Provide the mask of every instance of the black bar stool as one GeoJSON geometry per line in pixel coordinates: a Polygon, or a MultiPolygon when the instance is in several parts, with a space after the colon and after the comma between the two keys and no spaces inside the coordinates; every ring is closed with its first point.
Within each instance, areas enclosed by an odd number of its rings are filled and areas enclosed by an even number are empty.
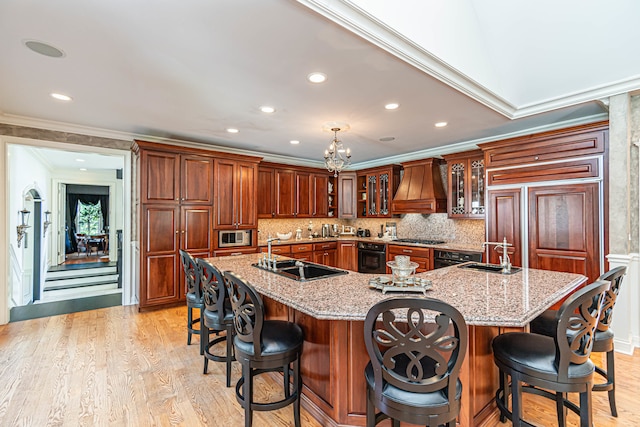
{"type": "Polygon", "coordinates": [[[242,364],[242,376],[236,386],[236,399],[245,410],[245,427],[251,427],[253,411],[267,411],[279,409],[293,403],[295,427],[300,427],[300,397],[302,389],[302,383],[300,375],[300,359],[303,343],[303,332],[299,325],[291,322],[272,320],[264,320],[264,307],[260,296],[250,284],[232,272],[226,271],[224,275],[226,289],[230,299],[234,315],[235,333],[234,344],[236,360],[242,364]],[[260,403],[253,402],[253,377],[263,372],[282,371],[284,376],[284,399],[276,402],[260,403]],[[291,373],[293,377],[292,385],[290,382],[291,373]]]}
{"type": "Polygon", "coordinates": [[[230,301],[227,295],[223,277],[219,270],[205,260],[198,258],[197,263],[199,269],[201,286],[202,286],[204,307],[202,313],[203,325],[203,332],[202,337],[205,344],[204,353],[204,363],[203,374],[207,373],[209,360],[226,363],[226,385],[230,388],[231,374],[231,365],[234,358],[233,353],[234,319],[230,301]],[[226,345],[226,356],[213,355],[211,348],[224,341],[226,345]],[[210,332],[216,333],[216,337],[210,341],[210,332]],[[219,332],[226,332],[220,337],[219,332]]]}
{"type": "Polygon", "coordinates": [[[466,351],[468,341],[466,324],[462,316],[456,309],[442,301],[429,298],[399,297],[381,301],[373,306],[367,314],[364,325],[364,338],[370,362],[365,369],[367,393],[366,427],[374,427],[378,422],[391,417],[394,427],[399,427],[400,421],[429,426],[445,425],[455,427],[460,408],[462,385],[459,379],[459,373],[466,351]],[[401,312],[403,316],[396,322],[396,314],[401,312]],[[375,408],[380,408],[381,413],[375,414],[375,408]]]}
{"type": "Polygon", "coordinates": [[[499,335],[493,339],[492,345],[495,363],[500,371],[500,383],[495,399],[501,414],[500,418],[503,423],[508,417],[516,427],[533,425],[522,419],[522,392],[529,392],[555,400],[559,427],[565,425],[565,407],[580,415],[580,427],[592,427],[591,394],[593,383],[594,363],[589,359],[599,315],[604,301],[604,295],[609,287],[609,282],[597,281],[573,293],[562,305],[558,313],[554,337],[537,334],[516,332],[499,335]],[[579,406],[567,400],[565,395],[570,392],[580,393],[579,406]],[[512,410],[508,409],[509,394],[511,394],[512,410]],[[511,376],[511,385],[506,379],[511,376]],[[528,384],[523,388],[522,383],[528,384]]]}
{"type": "MultiPolygon", "coordinates": [[[[613,331],[609,329],[611,324],[614,307],[620,290],[620,286],[626,273],[626,267],[620,266],[609,271],[598,278],[598,280],[606,281],[611,283],[610,287],[605,296],[605,300],[596,331],[593,345],[592,352],[606,353],[606,370],[596,366],[595,371],[607,381],[603,383],[594,384],[593,391],[608,391],[608,396],[611,413],[615,417],[617,417],[617,410],[615,400],[615,375],[614,352],[614,335],[613,331]]],[[[551,336],[554,336],[557,322],[556,318],[557,314],[557,310],[547,310],[530,323],[530,332],[551,336]]]]}
{"type": "Polygon", "coordinates": [[[185,281],[187,288],[186,298],[187,308],[187,326],[188,334],[187,345],[191,344],[192,335],[198,335],[200,338],[200,354],[204,355],[204,342],[202,338],[202,322],[201,324],[202,310],[204,307],[199,273],[196,261],[189,253],[183,250],[179,250],[180,255],[185,277],[185,281]],[[198,310],[198,318],[193,317],[193,309],[198,310]],[[199,324],[199,329],[194,328],[195,323],[199,324]]]}

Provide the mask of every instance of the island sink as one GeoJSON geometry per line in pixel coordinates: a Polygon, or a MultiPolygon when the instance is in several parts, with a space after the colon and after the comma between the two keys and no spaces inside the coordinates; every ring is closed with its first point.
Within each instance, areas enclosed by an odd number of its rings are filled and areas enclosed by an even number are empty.
{"type": "Polygon", "coordinates": [[[501,274],[514,274],[522,270],[520,267],[511,267],[509,272],[503,272],[503,267],[499,265],[495,264],[477,263],[468,263],[459,266],[459,268],[469,269],[494,273],[501,274]]]}
{"type": "MultiPolygon", "coordinates": [[[[343,270],[323,265],[295,260],[285,260],[276,262],[276,270],[267,270],[284,277],[301,282],[326,278],[338,275],[348,274],[348,271],[343,270]]],[[[255,267],[265,269],[257,264],[251,264],[255,267]]]]}

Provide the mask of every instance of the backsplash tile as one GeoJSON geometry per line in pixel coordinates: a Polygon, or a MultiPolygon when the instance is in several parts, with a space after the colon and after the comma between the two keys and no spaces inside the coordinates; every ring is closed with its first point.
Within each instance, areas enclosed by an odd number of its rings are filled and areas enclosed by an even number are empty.
{"type": "MultiPolygon", "coordinates": [[[[406,214],[396,218],[378,219],[361,218],[356,220],[347,220],[335,218],[311,219],[313,232],[321,233],[321,228],[324,223],[352,226],[356,228],[369,229],[373,238],[380,232],[380,226],[384,227],[389,222],[395,222],[397,229],[398,238],[437,239],[462,244],[480,245],[485,239],[485,222],[481,220],[469,220],[449,219],[446,213],[443,214],[406,214]]],[[[258,224],[259,232],[259,239],[264,240],[270,235],[274,236],[278,233],[285,233],[291,231],[295,238],[295,231],[298,227],[302,229],[302,234],[304,238],[308,237],[308,231],[309,219],[259,219],[258,224]]]]}

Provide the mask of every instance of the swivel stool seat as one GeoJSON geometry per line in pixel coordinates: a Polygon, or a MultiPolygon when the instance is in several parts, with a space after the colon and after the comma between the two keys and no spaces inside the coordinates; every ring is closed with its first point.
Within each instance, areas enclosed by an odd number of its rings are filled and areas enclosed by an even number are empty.
{"type": "Polygon", "coordinates": [[[224,276],[226,289],[230,299],[234,315],[235,336],[234,340],[235,358],[242,366],[242,376],[236,386],[236,398],[245,411],[245,427],[251,427],[253,411],[267,411],[279,409],[293,403],[294,421],[296,427],[300,427],[300,400],[302,388],[300,373],[300,360],[303,344],[303,332],[299,325],[291,322],[264,319],[264,306],[261,298],[252,285],[231,271],[225,271],[224,276]],[[253,379],[255,375],[275,371],[284,372],[284,398],[276,402],[260,403],[253,402],[253,379]]]}
{"type": "Polygon", "coordinates": [[[532,393],[555,400],[559,427],[565,425],[565,407],[580,415],[580,427],[592,427],[591,393],[593,384],[594,365],[589,358],[600,313],[609,282],[597,281],[573,293],[562,305],[557,313],[556,332],[552,337],[538,334],[517,332],[501,334],[494,338],[492,342],[494,361],[499,369],[499,388],[496,394],[496,403],[501,413],[500,418],[503,423],[509,417],[514,427],[533,426],[522,419],[522,392],[532,393]],[[567,400],[566,395],[571,392],[579,393],[579,406],[567,400]],[[509,394],[511,394],[512,410],[508,410],[509,394]],[[511,384],[506,380],[511,376],[511,384]]]}
{"type": "MultiPolygon", "coordinates": [[[[613,269],[600,276],[598,280],[606,281],[611,283],[609,289],[605,295],[605,300],[599,320],[595,335],[592,352],[602,353],[606,353],[606,369],[595,366],[595,372],[607,381],[603,383],[594,384],[593,391],[607,391],[610,409],[613,416],[617,418],[617,410],[615,400],[615,375],[614,352],[614,334],[610,327],[612,319],[614,307],[620,290],[620,286],[626,273],[626,267],[622,266],[613,269]]],[[[530,332],[550,336],[555,333],[557,310],[547,310],[530,323],[530,332]]]]}
{"type": "Polygon", "coordinates": [[[204,307],[201,318],[202,336],[204,344],[204,361],[203,374],[207,373],[209,360],[226,363],[226,386],[230,388],[231,374],[231,365],[234,358],[233,353],[234,319],[229,298],[226,294],[226,289],[221,272],[214,266],[202,259],[197,260],[202,290],[204,307]],[[225,343],[226,352],[224,356],[213,354],[212,348],[221,342],[225,343]],[[215,338],[210,339],[211,332],[217,333],[215,338]],[[219,335],[222,331],[225,335],[219,335]]]}
{"type": "Polygon", "coordinates": [[[200,339],[200,354],[204,355],[204,343],[202,337],[202,322],[201,324],[202,310],[204,307],[200,277],[196,261],[189,253],[183,250],[179,250],[182,264],[185,276],[186,290],[187,318],[187,330],[188,332],[187,345],[191,345],[192,335],[198,335],[200,339]],[[195,308],[198,312],[198,318],[193,318],[193,312],[195,308]],[[198,324],[198,328],[193,327],[198,324]]]}
{"type": "Polygon", "coordinates": [[[399,297],[381,301],[370,309],[364,322],[364,340],[370,360],[364,373],[367,386],[366,427],[372,427],[384,419],[391,418],[393,427],[400,427],[400,421],[427,426],[438,426],[444,424],[450,427],[456,426],[456,419],[459,414],[462,389],[459,374],[468,344],[466,324],[462,316],[456,309],[442,301],[429,298],[399,297]],[[404,314],[396,321],[396,313],[404,314]],[[374,413],[377,407],[381,413],[374,413]]]}

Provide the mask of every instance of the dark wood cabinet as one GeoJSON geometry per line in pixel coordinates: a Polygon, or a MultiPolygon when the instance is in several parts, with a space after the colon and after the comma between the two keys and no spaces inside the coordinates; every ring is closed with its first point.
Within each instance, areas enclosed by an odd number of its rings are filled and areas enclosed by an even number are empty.
{"type": "Polygon", "coordinates": [[[148,280],[153,280],[152,286],[141,287],[140,298],[140,307],[158,305],[183,300],[186,292],[179,253],[179,249],[183,249],[198,257],[206,257],[210,256],[211,240],[211,206],[189,206],[151,205],[144,205],[142,213],[143,217],[142,224],[146,227],[141,231],[146,238],[143,242],[141,249],[143,262],[141,276],[148,280]]]}
{"type": "Polygon", "coordinates": [[[257,215],[259,219],[266,218],[275,218],[276,214],[276,197],[275,174],[275,168],[271,167],[265,167],[261,165],[258,168],[257,206],[257,215]]]}
{"type": "Polygon", "coordinates": [[[337,242],[324,242],[322,243],[317,243],[313,244],[313,262],[333,267],[337,267],[337,242]]]}
{"type": "Polygon", "coordinates": [[[214,197],[212,189],[214,164],[213,166],[213,158],[184,154],[180,154],[157,151],[143,151],[142,156],[142,170],[140,171],[145,190],[141,194],[143,203],[154,203],[158,202],[169,203],[200,203],[205,204],[212,203],[214,197]]]}
{"type": "Polygon", "coordinates": [[[299,243],[297,244],[291,244],[291,257],[297,259],[305,261],[313,261],[313,243],[299,243]]]}
{"type": "Polygon", "coordinates": [[[598,242],[599,219],[598,198],[598,184],[594,183],[576,184],[529,188],[528,196],[529,216],[529,267],[547,270],[580,273],[594,281],[600,274],[600,254],[598,242]]]}
{"type": "Polygon", "coordinates": [[[353,241],[338,241],[337,251],[338,257],[337,266],[340,268],[352,271],[358,271],[358,253],[357,242],[353,241]]]}
{"type": "MultiPolygon", "coordinates": [[[[500,242],[505,238],[514,245],[508,249],[514,266],[524,265],[534,268],[583,274],[592,282],[606,269],[603,253],[607,251],[607,218],[601,218],[601,210],[607,212],[607,200],[608,178],[606,169],[601,169],[600,164],[606,164],[608,133],[607,123],[597,123],[480,145],[485,155],[486,174],[488,182],[486,227],[488,240],[500,242]],[[527,258],[523,259],[523,247],[526,243],[527,258]]],[[[491,248],[488,262],[499,263],[499,253],[491,248]]]]}
{"type": "Polygon", "coordinates": [[[344,219],[357,219],[357,199],[358,195],[357,190],[357,176],[355,172],[341,172],[338,177],[338,217],[344,219]]]}
{"type": "MultiPolygon", "coordinates": [[[[502,242],[505,237],[508,243],[513,244],[507,250],[513,266],[522,266],[522,254],[521,237],[522,233],[521,220],[521,188],[515,188],[513,189],[491,190],[487,191],[487,216],[486,220],[487,236],[488,240],[492,242],[502,242]]],[[[488,263],[500,264],[499,257],[502,252],[498,253],[493,247],[488,247],[488,263]]]]}
{"type": "Polygon", "coordinates": [[[258,171],[258,183],[257,214],[258,218],[322,218],[334,216],[336,211],[337,197],[333,178],[326,172],[316,169],[297,167],[291,167],[284,165],[266,163],[260,165],[258,171]]]}
{"type": "MultiPolygon", "coordinates": [[[[387,261],[393,261],[396,255],[405,255],[410,257],[410,261],[417,263],[416,273],[428,271],[433,269],[433,250],[429,248],[408,246],[404,245],[399,245],[387,244],[387,261]]],[[[387,266],[387,274],[392,274],[391,268],[387,266]]]]}
{"type": "MultiPolygon", "coordinates": [[[[329,192],[329,176],[325,174],[312,174],[311,176],[313,201],[312,210],[312,217],[317,217],[321,218],[328,217],[330,210],[335,213],[335,207],[334,203],[336,200],[335,192],[329,192]]],[[[332,190],[334,190],[333,185],[332,183],[332,190]]]]}
{"type": "Polygon", "coordinates": [[[223,159],[215,159],[215,196],[218,201],[216,209],[215,224],[216,229],[252,229],[257,227],[257,200],[258,172],[257,163],[253,163],[223,159]]]}
{"type": "Polygon", "coordinates": [[[448,177],[447,208],[448,217],[460,219],[464,218],[475,219],[483,219],[485,216],[485,184],[484,161],[483,153],[480,149],[467,152],[459,153],[443,156],[447,163],[448,177]]]}
{"type": "Polygon", "coordinates": [[[359,217],[392,217],[391,203],[394,195],[399,185],[400,167],[396,165],[392,165],[387,167],[359,171],[357,177],[357,207],[359,217]]]}
{"type": "MultiPolygon", "coordinates": [[[[232,154],[223,153],[186,147],[173,146],[136,140],[132,148],[135,155],[138,182],[137,209],[139,220],[137,231],[140,244],[140,284],[139,305],[140,309],[176,303],[184,300],[186,291],[179,250],[185,250],[195,257],[210,257],[215,247],[213,235],[214,223],[229,225],[240,224],[244,228],[257,228],[256,207],[257,164],[260,159],[232,154]]],[[[255,247],[240,250],[256,251],[255,247]]]]}

